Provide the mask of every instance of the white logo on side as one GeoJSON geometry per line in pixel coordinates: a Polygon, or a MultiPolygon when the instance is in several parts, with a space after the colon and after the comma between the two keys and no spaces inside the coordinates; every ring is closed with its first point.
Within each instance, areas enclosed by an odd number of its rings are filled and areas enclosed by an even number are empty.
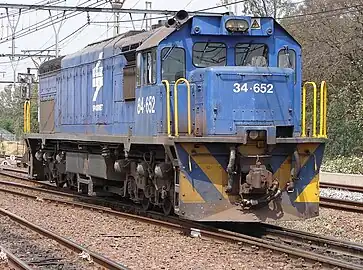
{"type": "MultiPolygon", "coordinates": [[[[95,90],[92,100],[94,102],[96,102],[98,96],[101,88],[103,87],[103,65],[102,67],[103,52],[100,52],[99,55],[98,60],[95,66],[92,70],[92,87],[96,89],[95,90]]],[[[103,104],[95,104],[97,105],[93,105],[93,111],[102,111],[103,107],[103,104]]]]}

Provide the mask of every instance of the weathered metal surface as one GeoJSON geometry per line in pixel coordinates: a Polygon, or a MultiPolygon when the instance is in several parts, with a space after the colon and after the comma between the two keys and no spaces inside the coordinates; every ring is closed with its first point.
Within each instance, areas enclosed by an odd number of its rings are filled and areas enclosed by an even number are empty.
{"type": "MultiPolygon", "coordinates": [[[[269,151],[260,157],[261,163],[269,165],[274,178],[279,182],[279,188],[282,192],[281,196],[265,205],[245,210],[241,205],[241,200],[236,189],[231,193],[226,193],[228,175],[226,170],[229,157],[229,148],[227,144],[210,144],[176,143],[180,166],[180,215],[186,218],[196,220],[207,220],[262,221],[274,219],[284,219],[288,220],[302,218],[307,218],[317,216],[319,212],[319,189],[318,185],[319,177],[319,170],[322,160],[324,148],[324,144],[319,143],[293,144],[281,144],[273,146],[269,151]],[[300,154],[300,160],[299,179],[294,181],[294,192],[287,192],[286,185],[291,180],[292,156],[296,150],[300,154]]],[[[241,156],[239,167],[241,171],[249,172],[249,162],[255,162],[256,158],[244,158],[243,156],[254,152],[258,155],[257,149],[247,145],[237,148],[241,156]]]]}
{"type": "Polygon", "coordinates": [[[53,100],[44,100],[46,101],[41,101],[40,104],[39,108],[41,113],[40,114],[39,131],[42,133],[53,133],[55,130],[54,112],[55,108],[55,101],[53,100]]]}
{"type": "Polygon", "coordinates": [[[160,42],[166,38],[172,33],[177,30],[174,28],[170,28],[163,27],[156,29],[156,30],[153,35],[148,38],[137,50],[137,51],[141,51],[144,50],[158,46],[160,42]]]}

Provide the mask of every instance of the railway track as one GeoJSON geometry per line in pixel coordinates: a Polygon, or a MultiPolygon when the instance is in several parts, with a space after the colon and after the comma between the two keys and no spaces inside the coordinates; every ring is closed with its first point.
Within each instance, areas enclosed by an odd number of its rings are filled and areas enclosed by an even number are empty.
{"type": "Polygon", "coordinates": [[[320,206],[328,208],[339,209],[339,210],[350,211],[354,212],[363,213],[363,202],[351,201],[324,197],[320,197],[320,206]]]}
{"type": "MultiPolygon", "coordinates": [[[[325,197],[321,196],[320,199],[320,205],[323,207],[337,209],[346,211],[350,211],[354,212],[363,213],[363,202],[348,200],[338,199],[325,197]]],[[[363,187],[342,184],[328,183],[320,183],[320,188],[326,188],[342,190],[353,192],[358,192],[363,193],[363,187]]]]}
{"type": "Polygon", "coordinates": [[[15,222],[47,238],[55,241],[61,245],[79,254],[84,254],[88,257],[94,262],[100,266],[104,267],[107,269],[124,270],[128,269],[128,268],[101,255],[87,249],[82,246],[77,244],[70,240],[54,233],[31,222],[7,210],[0,208],[0,215],[6,216],[15,222]]]}
{"type": "Polygon", "coordinates": [[[320,188],[326,188],[341,189],[354,192],[359,192],[363,193],[363,187],[359,186],[355,186],[342,184],[328,183],[321,183],[319,184],[320,188]]]}
{"type": "Polygon", "coordinates": [[[19,258],[6,249],[4,247],[0,246],[0,267],[3,266],[7,266],[12,269],[27,270],[31,270],[34,269],[29,266],[29,265],[19,258]]]}
{"type": "MultiPolygon", "coordinates": [[[[330,208],[361,213],[363,213],[363,203],[354,201],[342,200],[324,197],[320,196],[320,207],[330,208]]],[[[7,167],[9,168],[1,168],[0,174],[25,180],[29,181],[28,177],[26,176],[27,170],[15,168],[7,167]]],[[[320,186],[322,188],[331,188],[349,190],[347,191],[362,192],[363,194],[363,187],[352,186],[350,185],[331,184],[321,183],[320,186]]],[[[67,193],[61,193],[62,196],[67,196],[67,193]]],[[[55,195],[58,191],[53,190],[55,195]]],[[[51,188],[48,186],[49,190],[51,188]]],[[[86,197],[81,197],[84,198],[86,197]]]]}
{"type": "MultiPolygon", "coordinates": [[[[85,196],[78,195],[52,190],[46,188],[19,184],[5,181],[1,181],[0,185],[9,187],[12,186],[12,190],[1,187],[0,191],[7,192],[20,196],[36,199],[40,197],[45,201],[71,205],[79,207],[101,211],[106,213],[174,229],[184,233],[206,238],[210,238],[230,242],[239,243],[243,243],[284,253],[297,257],[303,258],[308,261],[317,262],[334,267],[338,267],[342,269],[363,269],[363,246],[357,244],[298,231],[290,230],[281,227],[264,224],[247,228],[244,226],[217,226],[186,221],[182,221],[174,217],[166,217],[161,214],[152,212],[137,214],[137,215],[115,210],[105,206],[99,205],[102,200],[95,200],[85,196]],[[33,195],[14,190],[14,188],[26,189],[36,191],[43,195],[33,195]],[[54,195],[63,196],[68,199],[61,199],[56,196],[48,197],[46,193],[54,195]],[[253,227],[253,231],[249,230],[253,227]]],[[[125,211],[131,211],[129,208],[125,211]]]]}

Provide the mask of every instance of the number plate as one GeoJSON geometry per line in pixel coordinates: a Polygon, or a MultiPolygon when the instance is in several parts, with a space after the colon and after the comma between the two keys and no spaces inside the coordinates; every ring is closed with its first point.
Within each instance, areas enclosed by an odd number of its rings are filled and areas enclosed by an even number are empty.
{"type": "Polygon", "coordinates": [[[155,100],[156,102],[155,96],[149,96],[145,97],[139,97],[137,101],[137,114],[145,114],[143,113],[150,114],[154,114],[155,112],[155,100]]]}
{"type": "Polygon", "coordinates": [[[234,86],[233,91],[235,93],[246,93],[250,91],[255,92],[253,93],[272,94],[274,93],[274,84],[258,83],[251,84],[247,83],[239,84],[241,83],[236,83],[232,86],[234,86]]]}

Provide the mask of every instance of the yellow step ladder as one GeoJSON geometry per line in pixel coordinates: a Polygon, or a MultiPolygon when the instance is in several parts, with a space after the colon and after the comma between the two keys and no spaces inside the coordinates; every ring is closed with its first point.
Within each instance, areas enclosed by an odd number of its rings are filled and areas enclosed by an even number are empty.
{"type": "Polygon", "coordinates": [[[301,137],[307,137],[306,128],[306,100],[307,86],[313,86],[313,108],[312,137],[323,138],[327,138],[327,85],[326,81],[322,81],[320,87],[320,130],[318,135],[317,132],[317,105],[318,95],[317,86],[315,82],[309,82],[311,81],[305,83],[303,87],[302,100],[302,132],[301,137]]]}

